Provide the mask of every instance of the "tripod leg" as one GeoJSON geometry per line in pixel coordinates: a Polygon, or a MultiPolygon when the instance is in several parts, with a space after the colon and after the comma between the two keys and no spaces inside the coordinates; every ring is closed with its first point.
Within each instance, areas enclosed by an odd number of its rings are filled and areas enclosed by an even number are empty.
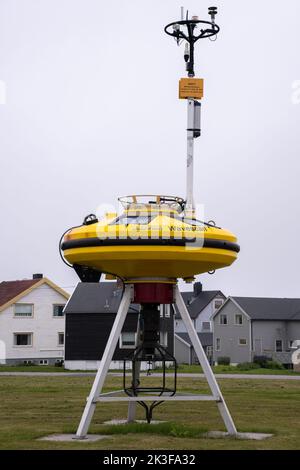
{"type": "MultiPolygon", "coordinates": [[[[136,412],[137,402],[133,401],[130,401],[128,405],[128,409],[127,422],[130,423],[134,422],[136,417],[136,412]]],[[[140,368],[141,364],[138,360],[134,365],[133,367],[135,367],[135,373],[134,375],[137,382],[139,380],[140,372],[140,368]]]]}
{"type": "Polygon", "coordinates": [[[100,366],[97,373],[89,396],[79,425],[77,430],[76,437],[79,438],[84,438],[88,432],[89,427],[95,410],[96,404],[95,398],[96,400],[101,392],[101,391],[118,341],[131,301],[131,285],[126,285],[116,317],[104,352],[101,361],[100,366]]]}
{"type": "Polygon", "coordinates": [[[211,368],[191,319],[182,297],[177,285],[175,291],[175,302],[193,345],[196,354],[212,393],[215,398],[218,405],[219,411],[229,434],[236,435],[237,431],[232,418],[225,402],[221,391],[211,368]]]}

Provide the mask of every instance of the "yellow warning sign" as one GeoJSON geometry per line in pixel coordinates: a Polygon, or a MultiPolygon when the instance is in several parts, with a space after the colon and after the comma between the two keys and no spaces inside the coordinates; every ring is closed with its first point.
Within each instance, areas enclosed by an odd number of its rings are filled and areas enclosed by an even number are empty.
{"type": "Polygon", "coordinates": [[[203,79],[195,78],[181,78],[179,82],[179,98],[182,99],[190,98],[201,99],[203,96],[203,79]]]}

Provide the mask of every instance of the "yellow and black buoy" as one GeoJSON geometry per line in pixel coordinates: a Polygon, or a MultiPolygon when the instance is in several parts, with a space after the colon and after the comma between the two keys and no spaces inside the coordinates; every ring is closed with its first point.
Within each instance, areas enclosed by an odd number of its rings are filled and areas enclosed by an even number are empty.
{"type": "Polygon", "coordinates": [[[130,196],[120,199],[126,208],[120,216],[109,214],[100,221],[95,217],[90,217],[80,226],[69,231],[64,237],[62,245],[64,256],[68,262],[76,268],[78,273],[95,273],[108,273],[121,278],[126,282],[131,282],[149,278],[157,279],[162,278],[175,280],[179,278],[190,279],[199,274],[228,266],[235,261],[239,248],[236,238],[231,232],[198,220],[192,216],[186,216],[184,211],[185,201],[177,197],[163,196],[130,196]]]}
{"type": "Polygon", "coordinates": [[[181,20],[171,23],[165,27],[165,32],[176,40],[177,44],[185,43],[184,56],[188,76],[179,80],[179,98],[187,101],[187,193],[185,199],[172,196],[134,195],[120,198],[124,211],[120,214],[108,214],[99,221],[93,213],[86,217],[82,225],[70,229],[61,237],[60,248],[64,261],[73,267],[83,282],[99,282],[102,273],[123,280],[122,299],[96,377],[77,431],[77,438],[86,436],[97,401],[129,401],[128,422],[134,420],[136,402],[144,407],[147,421],[151,422],[153,409],[165,400],[213,400],[217,403],[229,434],[236,434],[236,429],[213,374],[177,285],[178,278],[191,282],[196,275],[229,266],[236,260],[239,249],[235,235],[211,222],[197,220],[193,195],[193,176],[194,140],[201,135],[200,122],[201,99],[203,95],[203,80],[194,76],[194,45],[200,39],[216,36],[220,29],[215,22],[216,8],[212,6],[209,10],[210,21],[201,20],[197,17],[183,19],[183,10],[181,20]],[[212,392],[211,396],[192,396],[176,395],[176,360],[166,346],[160,345],[160,321],[162,304],[167,305],[174,304],[182,318],[201,366],[212,392]],[[132,374],[129,386],[126,381],[126,359],[124,363],[123,387],[126,397],[114,396],[116,392],[101,394],[102,387],[131,302],[140,303],[136,348],[130,357],[132,374]],[[151,363],[159,362],[163,370],[161,386],[151,387],[141,385],[140,367],[143,361],[151,363]],[[171,386],[166,385],[166,371],[167,363],[174,365],[174,380],[171,386]],[[147,399],[152,405],[146,405],[147,399]]]}

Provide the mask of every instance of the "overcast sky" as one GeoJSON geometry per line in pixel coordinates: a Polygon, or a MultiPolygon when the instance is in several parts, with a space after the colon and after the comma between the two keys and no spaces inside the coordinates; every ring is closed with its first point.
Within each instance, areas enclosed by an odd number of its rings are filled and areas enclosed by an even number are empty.
{"type": "MultiPolygon", "coordinates": [[[[115,204],[117,196],[129,194],[170,194],[185,197],[186,102],[178,99],[178,80],[185,75],[182,49],[163,32],[164,25],[179,18],[182,0],[133,0],[0,0],[0,149],[1,167],[0,202],[1,232],[0,255],[0,280],[23,279],[39,271],[68,290],[77,283],[77,275],[60,261],[57,243],[64,229],[82,222],[83,217],[103,204],[115,204]]],[[[205,218],[236,233],[241,247],[239,258],[232,267],[217,271],[215,275],[200,275],[205,289],[220,289],[227,295],[300,297],[299,201],[300,181],[300,1],[248,0],[226,0],[212,3],[219,7],[218,22],[222,29],[216,42],[205,40],[196,48],[196,75],[205,79],[202,112],[202,137],[195,142],[195,200],[205,206],[205,218]]],[[[184,7],[206,19],[209,2],[190,0],[184,7]]]]}

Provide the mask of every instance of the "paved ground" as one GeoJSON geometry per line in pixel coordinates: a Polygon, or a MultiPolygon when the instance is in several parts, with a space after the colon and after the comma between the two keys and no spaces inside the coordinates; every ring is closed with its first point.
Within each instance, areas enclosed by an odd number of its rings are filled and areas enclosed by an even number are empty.
{"type": "MultiPolygon", "coordinates": [[[[300,375],[275,375],[235,374],[215,374],[217,379],[258,379],[279,380],[300,380],[300,375]]],[[[92,377],[95,376],[95,372],[62,372],[58,373],[52,372],[0,372],[0,376],[44,376],[66,376],[75,377],[88,376],[92,377]]],[[[204,378],[204,374],[188,373],[178,373],[177,376],[179,377],[204,378]]],[[[122,377],[124,373],[109,373],[109,375],[117,376],[122,377]]],[[[157,377],[161,376],[160,373],[154,373],[150,376],[157,377]]]]}

